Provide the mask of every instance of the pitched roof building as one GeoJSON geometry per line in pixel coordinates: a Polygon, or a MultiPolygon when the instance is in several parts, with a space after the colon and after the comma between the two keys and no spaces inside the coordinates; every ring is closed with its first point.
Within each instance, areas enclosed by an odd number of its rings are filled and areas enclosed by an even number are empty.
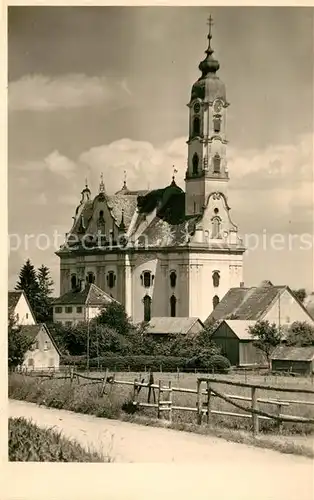
{"type": "Polygon", "coordinates": [[[273,352],[271,356],[271,365],[273,371],[281,371],[304,374],[310,374],[314,372],[314,346],[303,347],[278,346],[273,352]]]}
{"type": "Polygon", "coordinates": [[[32,325],[36,324],[36,319],[25,293],[23,290],[14,291],[8,291],[8,313],[9,317],[13,316],[18,324],[23,325],[32,325]]]}
{"type": "Polygon", "coordinates": [[[75,211],[74,220],[64,243],[56,254],[60,257],[60,292],[62,296],[84,282],[93,283],[124,305],[127,313],[136,322],[147,321],[154,317],[198,317],[203,321],[230,288],[239,286],[242,281],[244,247],[236,225],[231,219],[228,198],[229,173],[227,163],[227,132],[226,123],[229,104],[226,94],[226,87],[218,75],[219,65],[212,48],[212,23],[210,19],[207,47],[204,58],[199,65],[200,75],[192,86],[189,98],[186,127],[188,139],[187,168],[185,174],[185,192],[178,186],[174,175],[169,184],[150,191],[129,189],[125,180],[122,188],[114,194],[108,192],[102,175],[98,192],[93,198],[87,183],[81,194],[81,200],[75,211]]]}
{"type": "Polygon", "coordinates": [[[259,286],[247,288],[243,287],[234,288],[230,289],[204,323],[227,319],[242,320],[267,320],[280,326],[289,325],[296,321],[307,322],[314,325],[314,320],[304,306],[295,296],[288,286],[275,286],[269,281],[264,281],[259,286]]]}
{"type": "Polygon", "coordinates": [[[116,300],[94,284],[87,284],[83,289],[76,288],[67,292],[58,298],[54,300],[53,309],[53,318],[54,322],[59,322],[69,326],[82,321],[87,321],[95,317],[103,307],[116,300]]]}
{"type": "Polygon", "coordinates": [[[197,318],[181,317],[156,317],[151,319],[147,326],[146,334],[150,335],[159,336],[180,335],[195,334],[200,332],[204,327],[203,323],[197,318]]]}

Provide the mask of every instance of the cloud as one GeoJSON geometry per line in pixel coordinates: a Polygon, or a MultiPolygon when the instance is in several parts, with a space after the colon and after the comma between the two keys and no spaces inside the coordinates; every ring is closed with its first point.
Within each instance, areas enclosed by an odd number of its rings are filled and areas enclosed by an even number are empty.
{"type": "Polygon", "coordinates": [[[71,179],[74,175],[77,169],[76,165],[73,161],[66,157],[62,155],[57,151],[53,151],[50,155],[45,158],[44,163],[45,165],[51,173],[64,177],[66,179],[71,179]]]}
{"type": "Polygon", "coordinates": [[[36,75],[27,75],[20,79],[9,84],[8,97],[9,111],[23,111],[27,110],[41,112],[52,111],[58,109],[63,109],[80,108],[88,106],[96,106],[101,104],[118,103],[126,103],[126,98],[130,97],[131,93],[126,79],[118,80],[114,78],[99,76],[90,77],[83,74],[70,74],[52,78],[48,76],[34,74],[36,75]]]}

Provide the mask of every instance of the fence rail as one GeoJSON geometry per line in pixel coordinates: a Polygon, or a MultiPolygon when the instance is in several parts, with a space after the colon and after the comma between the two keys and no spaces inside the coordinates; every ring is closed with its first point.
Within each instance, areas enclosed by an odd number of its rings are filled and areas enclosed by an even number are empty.
{"type": "Polygon", "coordinates": [[[75,371],[73,367],[64,372],[57,372],[43,373],[33,372],[32,376],[51,378],[59,380],[70,379],[72,384],[76,379],[79,384],[80,380],[89,381],[80,385],[101,384],[99,394],[104,397],[107,386],[110,386],[110,394],[114,385],[124,385],[133,387],[132,403],[135,409],[139,407],[156,408],[158,418],[172,420],[173,411],[187,411],[196,413],[196,421],[200,426],[206,416],[207,425],[211,420],[212,415],[218,415],[238,418],[251,419],[253,434],[258,435],[260,420],[274,420],[277,424],[279,430],[284,422],[314,424],[314,418],[307,418],[295,415],[282,414],[283,409],[293,404],[304,405],[314,405],[314,401],[287,399],[280,400],[273,398],[258,397],[258,391],[263,390],[299,394],[314,394],[314,389],[283,388],[275,386],[249,383],[211,377],[198,377],[196,389],[172,386],[171,381],[167,386],[163,386],[160,380],[157,385],[151,372],[149,382],[137,380],[131,381],[116,379],[115,373],[109,377],[109,370],[101,377],[95,377],[75,371]],[[192,407],[177,405],[173,403],[173,393],[196,394],[196,405],[192,407]],[[216,388],[217,383],[238,387],[244,387],[251,390],[251,396],[242,396],[238,394],[225,394],[216,388]],[[212,409],[213,399],[220,399],[242,412],[212,409]],[[148,389],[148,395],[147,402],[139,401],[139,394],[142,388],[148,389]],[[261,409],[260,405],[265,405],[275,406],[275,413],[270,413],[261,409]],[[241,401],[252,403],[248,406],[241,405],[241,401]],[[154,402],[150,402],[152,395],[154,402]]]}

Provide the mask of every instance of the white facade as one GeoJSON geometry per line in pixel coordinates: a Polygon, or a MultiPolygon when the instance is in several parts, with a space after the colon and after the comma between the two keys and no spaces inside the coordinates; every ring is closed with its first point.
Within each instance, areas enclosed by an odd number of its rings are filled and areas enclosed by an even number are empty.
{"type": "Polygon", "coordinates": [[[20,325],[35,325],[36,321],[29,304],[24,293],[25,292],[21,293],[20,292],[20,296],[14,309],[14,313],[13,313],[16,320],[16,323],[20,325]]]}
{"type": "Polygon", "coordinates": [[[32,349],[27,352],[25,356],[24,361],[22,365],[22,370],[27,369],[28,371],[35,370],[45,370],[49,369],[58,370],[60,363],[60,355],[47,332],[44,325],[40,325],[39,331],[34,341],[32,349]]]}
{"type": "Polygon", "coordinates": [[[307,311],[295,298],[290,292],[287,287],[279,296],[269,309],[265,314],[262,319],[271,323],[274,323],[278,326],[291,326],[295,322],[306,322],[313,326],[314,326],[314,320],[307,311]]]}
{"type": "Polygon", "coordinates": [[[98,315],[100,311],[100,307],[68,304],[69,305],[62,305],[54,306],[53,311],[53,323],[61,323],[66,326],[71,326],[83,322],[88,321],[92,319],[98,315]]]}

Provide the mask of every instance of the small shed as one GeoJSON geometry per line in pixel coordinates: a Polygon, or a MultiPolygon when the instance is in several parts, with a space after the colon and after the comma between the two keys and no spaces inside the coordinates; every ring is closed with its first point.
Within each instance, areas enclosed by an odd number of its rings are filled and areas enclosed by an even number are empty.
{"type": "Polygon", "coordinates": [[[257,321],[251,320],[222,320],[212,334],[212,341],[216,343],[221,349],[224,356],[228,358],[232,366],[266,365],[267,361],[263,353],[253,345],[253,339],[249,332],[249,327],[254,326],[257,321]]]}
{"type": "Polygon", "coordinates": [[[163,339],[168,338],[174,335],[181,335],[196,334],[203,330],[204,326],[200,319],[195,317],[152,317],[147,326],[146,334],[151,336],[156,339],[163,339]]]}
{"type": "Polygon", "coordinates": [[[280,345],[273,352],[271,356],[271,365],[272,371],[279,371],[290,372],[300,374],[308,375],[314,372],[314,346],[302,347],[298,347],[280,345]]]}

